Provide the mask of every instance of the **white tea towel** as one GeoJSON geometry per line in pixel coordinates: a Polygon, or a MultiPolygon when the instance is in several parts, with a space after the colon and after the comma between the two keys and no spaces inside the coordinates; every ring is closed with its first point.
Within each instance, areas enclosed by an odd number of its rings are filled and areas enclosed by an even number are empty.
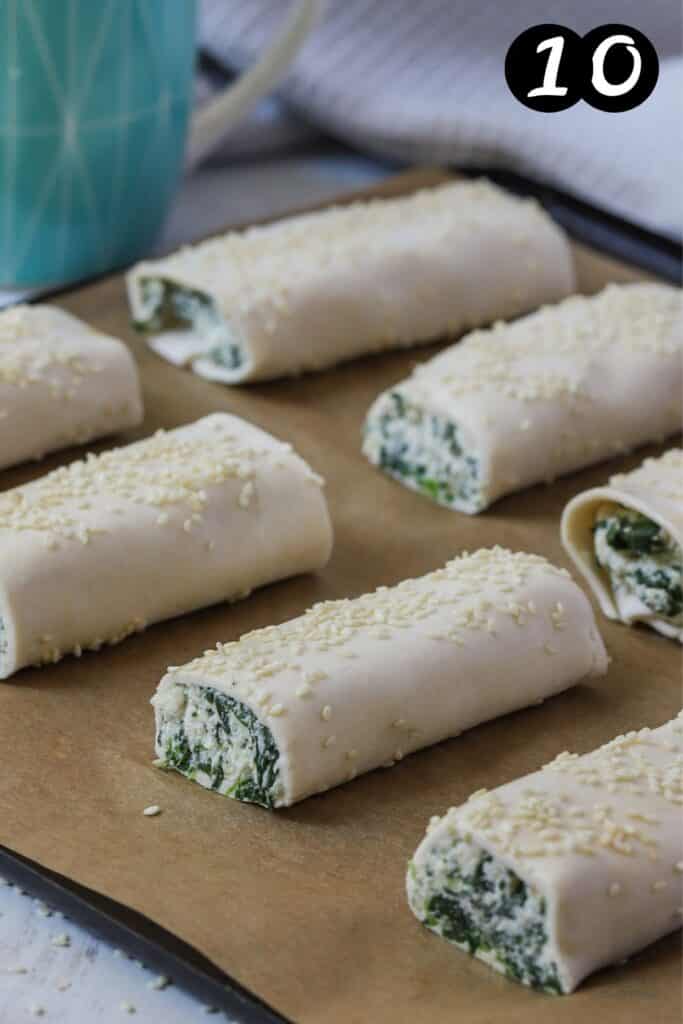
{"type": "MultiPolygon", "coordinates": [[[[628,219],[676,237],[683,227],[683,117],[683,58],[680,54],[682,14],[679,0],[439,0],[328,0],[326,14],[302,49],[279,92],[284,102],[312,124],[369,152],[413,162],[434,162],[510,169],[568,191],[628,219]],[[582,34],[598,25],[614,22],[630,25],[645,33],[657,48],[661,64],[660,79],[651,97],[635,110],[621,114],[599,112],[582,102],[562,113],[538,113],[524,107],[509,93],[504,76],[504,59],[510,43],[524,28],[546,22],[563,24],[582,34]]],[[[240,69],[250,64],[277,31],[291,0],[202,0],[200,38],[203,48],[226,67],[240,69]]]]}

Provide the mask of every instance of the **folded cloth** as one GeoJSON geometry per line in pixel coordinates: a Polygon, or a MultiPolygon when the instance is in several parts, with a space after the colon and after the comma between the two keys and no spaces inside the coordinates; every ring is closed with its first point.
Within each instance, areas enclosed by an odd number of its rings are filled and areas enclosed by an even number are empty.
{"type": "MultiPolygon", "coordinates": [[[[679,129],[683,66],[680,55],[681,5],[671,0],[643,4],[637,0],[555,0],[550,19],[547,4],[539,0],[503,4],[498,0],[420,0],[346,0],[329,3],[324,17],[299,54],[280,92],[286,103],[327,132],[371,152],[415,162],[433,162],[506,168],[553,184],[651,228],[677,236],[683,222],[678,184],[683,176],[683,148],[679,129]],[[503,73],[506,51],[521,30],[550,20],[583,34],[596,26],[609,23],[629,24],[645,33],[657,49],[661,63],[660,79],[651,97],[635,110],[617,115],[598,111],[581,102],[558,114],[535,113],[520,104],[508,90],[503,73]]],[[[200,43],[216,60],[236,69],[249,65],[278,30],[289,5],[277,0],[202,0],[200,43]]]]}

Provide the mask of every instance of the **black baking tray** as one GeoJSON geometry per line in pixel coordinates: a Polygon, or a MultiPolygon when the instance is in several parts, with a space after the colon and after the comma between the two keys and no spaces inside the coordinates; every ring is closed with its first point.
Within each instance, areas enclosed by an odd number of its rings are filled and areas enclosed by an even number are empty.
{"type": "MultiPolygon", "coordinates": [[[[237,1024],[288,1024],[288,1019],[246,989],[188,944],[142,915],[34,862],[0,845],[0,873],[58,909],[84,928],[164,974],[207,1004],[224,1011],[237,1024]]],[[[592,206],[579,198],[512,173],[471,168],[458,173],[484,175],[518,194],[535,196],[574,239],[674,283],[680,284],[683,265],[683,252],[680,244],[592,206]]],[[[89,282],[82,281],[70,288],[51,291],[49,297],[66,293],[89,282]]],[[[41,301],[49,296],[41,293],[41,301]]]]}
{"type": "Polygon", "coordinates": [[[680,242],[632,223],[616,215],[596,207],[579,197],[511,172],[487,169],[469,168],[459,172],[468,176],[484,176],[512,192],[537,198],[550,215],[563,227],[573,239],[622,261],[641,268],[679,286],[683,273],[683,247],[680,242]]]}
{"type": "Polygon", "coordinates": [[[58,910],[74,922],[158,972],[169,976],[173,982],[190,992],[206,1005],[222,1010],[237,1024],[292,1024],[289,1020],[243,987],[193,948],[143,915],[9,850],[0,845],[0,873],[10,881],[58,910]]]}

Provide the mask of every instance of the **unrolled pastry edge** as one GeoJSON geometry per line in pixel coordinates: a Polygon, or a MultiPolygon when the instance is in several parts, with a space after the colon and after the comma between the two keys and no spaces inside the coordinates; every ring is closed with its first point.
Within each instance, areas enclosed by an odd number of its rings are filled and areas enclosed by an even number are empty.
{"type": "MultiPolygon", "coordinates": [[[[683,548],[683,534],[672,521],[658,512],[654,505],[628,491],[608,486],[590,489],[577,495],[566,505],[562,515],[560,529],[563,547],[584,579],[589,585],[606,617],[614,621],[623,621],[613,597],[611,587],[595,564],[592,533],[596,508],[605,501],[613,502],[640,513],[658,524],[683,548]]],[[[683,628],[678,628],[655,618],[643,618],[634,615],[626,624],[642,621],[664,636],[683,642],[683,628]]]]}

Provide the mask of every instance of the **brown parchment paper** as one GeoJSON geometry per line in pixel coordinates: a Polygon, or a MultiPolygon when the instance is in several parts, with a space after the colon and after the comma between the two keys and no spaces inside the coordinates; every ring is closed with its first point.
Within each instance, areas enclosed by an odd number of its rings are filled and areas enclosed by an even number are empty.
{"type": "MultiPolygon", "coordinates": [[[[503,500],[482,516],[470,517],[442,509],[384,477],[361,457],[359,438],[364,413],[377,393],[402,377],[438,347],[371,358],[299,380],[239,389],[207,383],[156,358],[129,330],[122,278],[114,277],[63,298],[64,307],[131,344],[142,370],[147,416],[136,436],[185,423],[214,410],[240,414],[289,442],[326,477],[337,542],[326,572],[273,585],[235,606],[221,606],[154,627],[114,648],[38,670],[27,670],[0,686],[0,843],[134,909],[180,936],[285,1015],[302,1022],[428,1024],[461,1021],[471,1024],[595,1021],[616,1024],[652,1019],[662,1024],[681,1020],[681,970],[679,937],[665,938],[623,966],[601,972],[570,998],[543,997],[506,980],[423,929],[408,909],[404,894],[404,869],[430,818],[482,787],[492,787],[535,769],[562,750],[586,751],[628,729],[661,724],[681,706],[680,648],[649,630],[624,628],[599,616],[599,624],[613,659],[607,678],[583,684],[535,708],[510,715],[280,813],[231,802],[153,767],[153,716],[148,701],[165,669],[241,632],[292,617],[319,599],[355,595],[435,568],[460,551],[496,543],[540,553],[568,567],[559,539],[559,514],[569,497],[661,449],[647,450],[503,500]],[[141,810],[151,803],[164,808],[160,817],[144,818],[141,810]]],[[[594,291],[608,280],[636,277],[630,270],[586,250],[577,250],[581,290],[594,291]]],[[[0,489],[8,489],[82,453],[71,452],[0,475],[0,489]]],[[[438,180],[437,174],[405,175],[374,194],[403,191],[438,180]]]]}

